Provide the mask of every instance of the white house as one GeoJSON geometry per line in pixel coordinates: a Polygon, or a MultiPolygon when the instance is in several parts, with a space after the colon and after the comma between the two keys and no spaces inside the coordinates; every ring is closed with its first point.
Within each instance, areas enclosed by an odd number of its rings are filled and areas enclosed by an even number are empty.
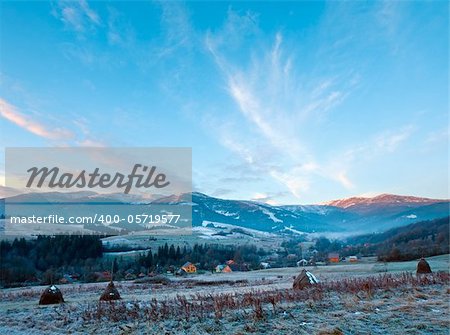
{"type": "Polygon", "coordinates": [[[297,267],[303,267],[308,265],[308,261],[306,259],[302,259],[297,262],[297,267]]]}

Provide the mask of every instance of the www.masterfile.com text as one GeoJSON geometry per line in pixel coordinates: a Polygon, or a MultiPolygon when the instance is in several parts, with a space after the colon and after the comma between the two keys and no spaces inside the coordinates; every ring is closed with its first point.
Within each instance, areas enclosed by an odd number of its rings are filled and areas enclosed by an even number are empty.
{"type": "Polygon", "coordinates": [[[152,215],[146,214],[128,215],[124,217],[120,215],[111,215],[97,214],[89,216],[69,216],[67,217],[59,215],[38,216],[34,215],[30,216],[11,216],[10,220],[12,224],[44,224],[42,223],[56,224],[108,224],[124,222],[142,224],[164,224],[177,223],[180,219],[180,214],[174,214],[152,215]]]}

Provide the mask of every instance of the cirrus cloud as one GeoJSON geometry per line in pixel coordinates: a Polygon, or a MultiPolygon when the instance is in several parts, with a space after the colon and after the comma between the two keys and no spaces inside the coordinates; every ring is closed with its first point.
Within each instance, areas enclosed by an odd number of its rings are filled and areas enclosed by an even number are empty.
{"type": "Polygon", "coordinates": [[[25,130],[36,135],[47,139],[54,140],[65,140],[73,138],[74,134],[70,130],[63,128],[53,128],[37,121],[33,120],[32,117],[21,112],[14,106],[3,99],[0,98],[0,115],[5,119],[15,124],[25,130]]]}

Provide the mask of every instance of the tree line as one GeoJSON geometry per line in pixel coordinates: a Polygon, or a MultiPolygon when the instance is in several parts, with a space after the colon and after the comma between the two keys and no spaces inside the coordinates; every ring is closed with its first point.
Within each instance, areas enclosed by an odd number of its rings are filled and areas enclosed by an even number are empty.
{"type": "Polygon", "coordinates": [[[156,252],[149,251],[138,259],[138,264],[151,271],[162,268],[166,269],[171,266],[179,267],[186,262],[190,262],[197,265],[198,268],[205,270],[213,270],[217,265],[222,264],[229,260],[233,260],[239,264],[245,263],[251,268],[258,268],[260,263],[260,257],[268,254],[262,249],[258,250],[256,246],[252,245],[244,245],[240,246],[213,244],[194,244],[192,248],[169,245],[167,243],[163,246],[160,246],[156,252]]]}
{"type": "MultiPolygon", "coordinates": [[[[104,236],[57,235],[59,236],[39,236],[35,239],[29,240],[23,238],[0,242],[0,285],[6,287],[27,284],[45,284],[56,283],[66,275],[75,274],[82,282],[91,282],[105,279],[101,274],[113,270],[115,280],[124,279],[129,272],[135,274],[157,272],[163,273],[180,267],[186,262],[193,262],[199,270],[209,271],[232,258],[236,263],[247,264],[250,269],[259,268],[260,258],[267,253],[253,245],[236,246],[215,244],[197,244],[190,246],[165,245],[147,251],[137,252],[137,257],[123,257],[119,252],[117,257],[111,256],[105,257],[104,252],[109,250],[105,250],[101,240],[104,236]]],[[[115,255],[109,251],[107,255],[115,255]]]]}
{"type": "Polygon", "coordinates": [[[15,283],[30,282],[34,282],[38,281],[38,277],[49,277],[44,281],[53,281],[52,272],[57,269],[69,271],[80,271],[84,268],[100,268],[95,266],[96,261],[102,257],[102,244],[99,236],[63,235],[55,236],[39,236],[31,241],[24,238],[15,239],[11,242],[6,240],[0,241],[0,283],[3,285],[9,285],[15,283]]]}

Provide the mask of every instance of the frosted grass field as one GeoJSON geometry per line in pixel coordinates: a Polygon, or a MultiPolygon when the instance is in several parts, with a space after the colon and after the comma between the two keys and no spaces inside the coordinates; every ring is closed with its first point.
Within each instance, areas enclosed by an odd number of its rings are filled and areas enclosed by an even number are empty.
{"type": "MultiPolygon", "coordinates": [[[[59,285],[66,303],[61,305],[39,306],[38,302],[42,287],[6,289],[1,291],[0,314],[0,332],[11,334],[88,334],[108,332],[112,334],[151,334],[155,333],[172,334],[248,334],[252,333],[307,334],[396,334],[404,333],[419,334],[447,334],[449,325],[448,303],[450,290],[448,284],[436,283],[417,287],[406,284],[395,288],[355,292],[330,292],[319,298],[306,295],[294,301],[281,301],[275,306],[262,303],[258,310],[253,307],[239,309],[225,308],[219,317],[214,313],[205,313],[203,318],[196,317],[170,316],[149,320],[145,312],[154,303],[160,304],[166,301],[176,301],[173,308],[182,308],[178,305],[201,299],[208,301],[221,301],[223,296],[245,297],[250,296],[257,297],[276,292],[291,292],[293,277],[300,272],[300,268],[280,268],[246,272],[195,275],[184,278],[171,277],[168,285],[126,282],[116,283],[123,300],[114,304],[98,305],[98,299],[107,283],[59,285]]],[[[386,268],[372,259],[368,259],[356,264],[339,264],[308,269],[324,284],[343,279],[365,278],[380,275],[379,268],[386,268]]],[[[406,272],[415,272],[416,261],[391,263],[387,264],[387,273],[395,275],[406,272]]],[[[428,258],[432,270],[448,273],[449,256],[444,255],[428,258]]]]}

